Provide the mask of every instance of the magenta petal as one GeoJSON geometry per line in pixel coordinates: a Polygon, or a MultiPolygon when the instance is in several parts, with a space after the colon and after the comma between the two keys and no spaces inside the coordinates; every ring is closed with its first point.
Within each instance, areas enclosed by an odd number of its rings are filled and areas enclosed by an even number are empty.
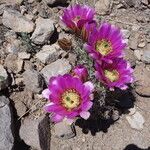
{"type": "Polygon", "coordinates": [[[49,89],[46,89],[42,91],[42,95],[44,98],[49,99],[49,97],[51,93],[49,89]]]}
{"type": "Polygon", "coordinates": [[[52,122],[58,123],[59,122],[63,121],[64,118],[65,117],[57,114],[53,114],[51,118],[52,122]]]}
{"type": "Polygon", "coordinates": [[[86,120],[90,117],[90,112],[86,111],[82,111],[80,114],[81,117],[86,120]]]}
{"type": "Polygon", "coordinates": [[[82,107],[82,110],[87,111],[92,107],[93,103],[94,102],[88,101],[90,102],[85,102],[82,107]]]}
{"type": "Polygon", "coordinates": [[[89,89],[90,93],[91,92],[94,90],[94,86],[92,82],[88,81],[89,82],[85,82],[84,84],[87,89],[89,89]]]}

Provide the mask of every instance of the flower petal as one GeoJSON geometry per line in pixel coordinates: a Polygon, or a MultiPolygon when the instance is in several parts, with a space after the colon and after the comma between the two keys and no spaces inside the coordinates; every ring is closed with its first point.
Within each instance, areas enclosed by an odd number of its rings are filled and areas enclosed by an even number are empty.
{"type": "Polygon", "coordinates": [[[84,83],[85,87],[88,88],[91,93],[94,89],[94,86],[92,82],[88,81],[84,83]]]}
{"type": "Polygon", "coordinates": [[[86,120],[90,117],[90,112],[86,111],[82,111],[80,114],[81,117],[86,120]]]}
{"type": "Polygon", "coordinates": [[[57,114],[53,114],[50,118],[51,118],[52,122],[58,123],[59,122],[63,121],[64,118],[65,117],[57,114]]]}
{"type": "Polygon", "coordinates": [[[42,91],[42,96],[47,99],[49,99],[49,97],[51,93],[49,89],[48,88],[42,91]]]}

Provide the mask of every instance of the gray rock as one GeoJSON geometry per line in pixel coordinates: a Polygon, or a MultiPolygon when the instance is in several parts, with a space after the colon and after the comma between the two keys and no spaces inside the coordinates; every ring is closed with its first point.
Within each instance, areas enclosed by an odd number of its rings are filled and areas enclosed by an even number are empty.
{"type": "Polygon", "coordinates": [[[23,67],[23,60],[20,59],[16,56],[18,55],[10,54],[8,55],[7,56],[5,60],[4,66],[8,69],[9,72],[18,73],[22,71],[23,67]]]}
{"type": "Polygon", "coordinates": [[[56,44],[52,44],[54,45],[45,45],[43,46],[41,51],[36,54],[37,59],[41,61],[42,63],[46,64],[47,63],[51,63],[57,60],[59,56],[58,49],[59,51],[59,46],[56,44]]]}
{"type": "Polygon", "coordinates": [[[136,85],[135,90],[139,95],[144,96],[150,96],[150,82],[149,78],[150,76],[150,72],[147,68],[146,69],[144,64],[139,64],[141,65],[137,65],[134,70],[134,72],[135,82],[137,86],[136,85]]]}
{"type": "Polygon", "coordinates": [[[6,51],[9,53],[16,54],[20,51],[20,49],[22,42],[19,40],[15,39],[11,39],[7,45],[6,47],[6,51]]]}
{"type": "Polygon", "coordinates": [[[15,103],[14,101],[15,108],[17,112],[17,114],[20,118],[21,117],[26,113],[27,108],[25,104],[21,101],[16,101],[15,103]]]}
{"type": "Polygon", "coordinates": [[[27,89],[35,93],[38,93],[42,91],[43,89],[44,82],[42,77],[39,72],[38,72],[35,70],[26,70],[23,74],[24,81],[26,88],[27,89]]]}
{"type": "Polygon", "coordinates": [[[34,149],[39,150],[49,150],[50,148],[50,129],[49,118],[46,116],[41,116],[41,117],[35,120],[34,118],[34,120],[27,118],[22,122],[19,134],[20,134],[21,139],[23,139],[26,144],[30,146],[34,149]]]}
{"type": "Polygon", "coordinates": [[[130,36],[130,31],[126,29],[123,29],[121,30],[125,39],[128,39],[130,36]]]}
{"type": "Polygon", "coordinates": [[[12,150],[14,145],[14,140],[13,133],[12,120],[13,122],[12,117],[11,110],[9,105],[9,101],[6,97],[2,96],[0,96],[0,150],[12,150]]]}
{"type": "Polygon", "coordinates": [[[137,49],[138,44],[138,40],[139,34],[136,32],[131,35],[133,36],[130,36],[129,41],[129,47],[134,50],[135,49],[137,49]]]}
{"type": "Polygon", "coordinates": [[[98,14],[103,15],[110,13],[111,9],[111,6],[112,4],[110,0],[100,0],[98,1],[97,1],[95,5],[95,9],[98,14]]]}
{"type": "Polygon", "coordinates": [[[5,89],[7,87],[8,87],[9,84],[8,75],[6,71],[2,65],[0,65],[0,90],[5,89]]]}
{"type": "Polygon", "coordinates": [[[143,53],[143,51],[139,50],[134,50],[134,54],[137,59],[140,60],[141,60],[143,53]]]}
{"type": "Polygon", "coordinates": [[[24,52],[19,52],[18,55],[19,58],[25,60],[30,59],[31,54],[24,52]]]}
{"type": "Polygon", "coordinates": [[[143,53],[142,61],[149,64],[150,62],[150,50],[145,50],[143,53]]]}
{"type": "Polygon", "coordinates": [[[143,125],[145,121],[143,116],[138,112],[136,112],[132,115],[127,115],[126,118],[131,127],[131,128],[139,130],[142,130],[143,129],[143,125]]]}
{"type": "Polygon", "coordinates": [[[68,0],[44,0],[42,1],[49,5],[59,4],[57,3],[61,4],[64,4],[68,2],[68,0]]]}
{"type": "Polygon", "coordinates": [[[51,19],[47,19],[39,18],[36,20],[36,26],[35,30],[32,35],[31,40],[36,44],[43,44],[47,42],[47,41],[52,35],[54,31],[54,25],[52,20],[51,19]]]}
{"type": "Polygon", "coordinates": [[[64,121],[62,122],[56,123],[54,127],[54,132],[56,133],[54,133],[57,138],[64,139],[68,139],[73,138],[76,134],[75,133],[75,129],[73,125],[69,125],[64,121]]]}
{"type": "Polygon", "coordinates": [[[68,60],[64,59],[58,59],[58,60],[44,67],[41,71],[41,73],[42,73],[44,77],[46,82],[48,83],[49,79],[53,76],[62,75],[69,72],[71,69],[71,65],[70,65],[68,60]]]}
{"type": "Polygon", "coordinates": [[[15,5],[15,4],[19,5],[24,1],[22,0],[1,0],[1,3],[5,3],[11,5],[15,5]]]}
{"type": "Polygon", "coordinates": [[[34,29],[34,23],[23,16],[20,12],[13,9],[8,8],[4,10],[2,21],[5,26],[12,29],[13,31],[18,32],[22,32],[31,33],[34,29]]]}

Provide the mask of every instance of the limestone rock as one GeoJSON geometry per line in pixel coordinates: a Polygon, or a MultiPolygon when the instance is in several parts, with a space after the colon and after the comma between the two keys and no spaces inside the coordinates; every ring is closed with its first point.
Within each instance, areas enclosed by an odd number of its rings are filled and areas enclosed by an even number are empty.
{"type": "Polygon", "coordinates": [[[41,61],[42,63],[46,64],[47,63],[51,63],[57,60],[59,55],[58,50],[59,50],[59,46],[56,44],[52,44],[54,45],[45,45],[43,46],[41,51],[36,54],[37,59],[41,61]]]}
{"type": "Polygon", "coordinates": [[[111,9],[111,1],[109,0],[100,0],[96,2],[95,7],[96,12],[101,15],[104,15],[109,13],[111,9]]]}
{"type": "Polygon", "coordinates": [[[126,116],[126,118],[131,127],[131,128],[139,130],[142,130],[143,129],[143,125],[145,121],[143,117],[139,112],[135,112],[132,116],[126,116]]]}
{"type": "Polygon", "coordinates": [[[27,89],[35,93],[38,93],[42,91],[43,89],[44,82],[42,77],[39,72],[38,72],[35,70],[26,70],[23,74],[24,82],[26,86],[26,90],[27,89]]]}
{"type": "Polygon", "coordinates": [[[0,90],[5,89],[7,87],[8,87],[9,84],[8,75],[6,71],[2,65],[0,65],[0,90]]]}
{"type": "Polygon", "coordinates": [[[53,76],[62,75],[69,72],[71,69],[71,65],[70,65],[68,60],[64,59],[58,59],[58,60],[44,67],[41,71],[41,73],[42,73],[44,77],[46,82],[48,83],[49,79],[53,76]]]}
{"type": "Polygon", "coordinates": [[[12,122],[13,120],[11,110],[9,105],[9,101],[6,97],[2,96],[0,96],[0,150],[13,150],[14,142],[13,129],[12,122]]]}
{"type": "Polygon", "coordinates": [[[43,44],[47,42],[47,40],[49,40],[52,35],[54,31],[54,27],[53,22],[51,19],[47,19],[39,18],[36,20],[36,26],[35,30],[32,35],[31,38],[32,41],[36,44],[43,44]]]}
{"type": "Polygon", "coordinates": [[[41,117],[35,120],[30,119],[28,118],[24,118],[26,119],[22,122],[21,126],[19,134],[20,133],[21,140],[22,138],[26,144],[30,146],[34,149],[39,150],[49,150],[50,148],[50,131],[49,118],[46,116],[41,116],[41,117]]]}
{"type": "Polygon", "coordinates": [[[34,23],[26,18],[18,11],[13,9],[8,8],[4,10],[2,21],[5,26],[12,29],[13,31],[18,32],[22,32],[31,33],[34,29],[34,23]]]}

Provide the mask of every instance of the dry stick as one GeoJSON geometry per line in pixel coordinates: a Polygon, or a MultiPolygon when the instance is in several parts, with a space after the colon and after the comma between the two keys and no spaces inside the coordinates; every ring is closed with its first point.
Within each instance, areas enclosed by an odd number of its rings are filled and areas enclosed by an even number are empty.
{"type": "Polygon", "coordinates": [[[40,102],[42,101],[39,101],[36,103],[27,110],[23,115],[18,118],[19,121],[24,115],[25,115],[29,112],[31,112],[29,111],[33,109],[31,108],[33,108],[40,102]]]}

